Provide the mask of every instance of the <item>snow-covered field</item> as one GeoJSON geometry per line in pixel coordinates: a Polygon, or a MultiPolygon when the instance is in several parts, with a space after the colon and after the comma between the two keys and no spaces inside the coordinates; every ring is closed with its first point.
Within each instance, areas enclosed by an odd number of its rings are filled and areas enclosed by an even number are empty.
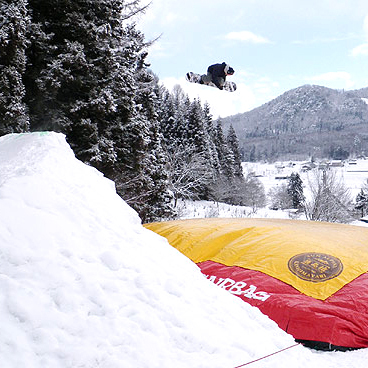
{"type": "Polygon", "coordinates": [[[143,228],[138,216],[115,192],[114,185],[94,169],[83,164],[75,158],[63,135],[54,133],[35,133],[3,136],[0,140],[0,366],[6,368],[118,368],[233,368],[243,366],[268,368],[303,368],[313,366],[328,368],[366,368],[368,357],[368,349],[349,352],[316,352],[295,344],[293,339],[257,310],[206,280],[194,264],[174,249],[161,237],[143,228]],[[257,360],[278,351],[281,353],[257,360]]]}
{"type": "MultiPolygon", "coordinates": [[[[231,218],[241,217],[260,218],[266,218],[305,219],[305,216],[301,213],[297,215],[291,210],[271,210],[268,205],[263,208],[259,208],[255,211],[248,207],[238,206],[233,206],[222,203],[216,203],[208,201],[179,201],[178,208],[179,217],[183,219],[192,218],[222,217],[231,218]]],[[[304,193],[308,199],[308,183],[313,181],[314,171],[318,171],[318,165],[316,162],[316,167],[310,170],[305,170],[306,162],[278,162],[273,164],[265,163],[255,163],[243,162],[243,170],[245,174],[251,172],[258,178],[264,187],[266,195],[271,189],[287,182],[287,178],[293,173],[298,173],[303,182],[304,189],[304,193]]],[[[352,202],[354,202],[357,195],[368,178],[368,159],[358,159],[344,162],[340,166],[340,162],[334,161],[330,162],[330,170],[335,172],[336,179],[342,181],[349,190],[352,202]]],[[[368,226],[368,224],[358,220],[351,223],[360,226],[368,226]]]]}
{"type": "MultiPolygon", "coordinates": [[[[263,163],[243,163],[244,172],[253,171],[264,186],[266,193],[270,190],[269,189],[278,185],[284,181],[283,177],[289,176],[294,172],[298,172],[304,184],[308,183],[309,178],[312,174],[314,170],[318,170],[319,167],[323,167],[323,163],[315,163],[316,167],[308,171],[302,169],[310,163],[304,162],[278,162],[273,164],[263,163]]],[[[348,160],[343,162],[337,161],[329,161],[329,170],[335,171],[337,178],[341,177],[346,186],[350,191],[353,199],[355,199],[363,184],[368,178],[368,159],[359,159],[355,160],[348,160]]]]}
{"type": "MultiPolygon", "coordinates": [[[[241,217],[254,218],[294,218],[295,216],[293,212],[279,210],[281,211],[272,210],[266,207],[257,209],[255,212],[250,207],[240,206],[235,206],[223,203],[217,203],[210,201],[178,201],[177,210],[178,208],[178,216],[180,219],[201,218],[221,217],[226,218],[237,218],[241,217]]],[[[301,219],[300,215],[297,219],[301,219]]]]}

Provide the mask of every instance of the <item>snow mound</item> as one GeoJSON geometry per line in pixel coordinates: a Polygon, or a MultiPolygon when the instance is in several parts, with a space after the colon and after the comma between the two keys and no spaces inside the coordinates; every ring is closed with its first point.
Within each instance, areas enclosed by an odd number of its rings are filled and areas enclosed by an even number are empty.
{"type": "MultiPolygon", "coordinates": [[[[295,341],[260,312],[206,280],[194,264],[174,249],[161,237],[143,228],[137,214],[116,194],[114,184],[97,171],[77,160],[62,134],[45,132],[41,133],[7,135],[0,138],[0,316],[1,323],[0,344],[1,367],[47,367],[74,368],[78,367],[171,368],[191,367],[232,368],[292,345],[295,341]]],[[[312,362],[328,368],[327,359],[298,346],[252,367],[303,367],[312,362]]]]}

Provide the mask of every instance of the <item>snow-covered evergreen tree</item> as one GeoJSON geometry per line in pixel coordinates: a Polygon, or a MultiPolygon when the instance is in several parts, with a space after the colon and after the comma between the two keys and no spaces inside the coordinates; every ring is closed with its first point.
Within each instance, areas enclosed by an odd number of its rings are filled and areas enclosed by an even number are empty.
{"type": "Polygon", "coordinates": [[[220,170],[219,174],[214,183],[213,187],[214,199],[220,201],[234,204],[234,197],[238,195],[236,195],[238,184],[235,179],[234,164],[234,157],[228,144],[227,140],[225,136],[222,128],[222,124],[220,120],[218,120],[215,129],[214,142],[216,149],[219,165],[220,163],[220,170]]]}
{"type": "Polygon", "coordinates": [[[303,183],[300,177],[299,173],[292,173],[288,181],[287,188],[287,192],[291,199],[292,204],[292,208],[296,209],[300,209],[304,207],[305,197],[303,191],[303,183]]]}
{"type": "Polygon", "coordinates": [[[205,135],[204,126],[203,112],[200,101],[195,99],[190,105],[190,108],[188,112],[188,119],[186,127],[187,127],[186,132],[187,134],[185,138],[187,144],[195,146],[199,152],[204,152],[206,149],[206,139],[205,135]]]}
{"type": "Polygon", "coordinates": [[[208,103],[205,103],[203,108],[204,128],[207,134],[208,139],[207,140],[207,150],[209,154],[209,161],[211,164],[213,172],[213,177],[214,179],[219,175],[220,171],[220,164],[219,159],[217,153],[215,142],[215,129],[213,120],[210,111],[210,107],[208,103]]]}
{"type": "Polygon", "coordinates": [[[23,132],[29,130],[29,119],[27,109],[24,102],[25,90],[23,82],[23,77],[26,67],[26,49],[28,44],[27,37],[27,33],[30,21],[27,5],[27,0],[10,0],[6,2],[1,0],[0,7],[0,107],[0,135],[17,132],[23,132]]]}
{"type": "Polygon", "coordinates": [[[124,17],[128,18],[131,11],[125,1],[97,0],[92,2],[65,0],[61,1],[49,0],[47,7],[41,0],[29,0],[33,16],[32,46],[29,52],[30,66],[27,71],[27,87],[30,92],[28,101],[31,111],[31,123],[33,129],[50,129],[66,132],[68,140],[79,158],[92,163],[101,170],[116,163],[116,154],[114,148],[114,139],[111,135],[111,126],[127,122],[134,107],[135,81],[134,77],[135,65],[138,53],[143,46],[143,36],[132,26],[123,22],[124,17]]]}
{"type": "Polygon", "coordinates": [[[144,141],[145,147],[140,153],[141,157],[141,163],[137,172],[136,180],[131,181],[130,189],[125,192],[125,196],[133,195],[135,199],[133,207],[139,208],[139,212],[143,221],[146,222],[172,217],[174,212],[170,204],[171,197],[168,190],[168,174],[166,168],[167,156],[162,147],[163,139],[160,129],[160,124],[158,118],[158,113],[160,105],[158,81],[154,74],[147,69],[148,64],[144,61],[148,53],[144,51],[138,58],[136,73],[137,88],[135,98],[138,114],[141,121],[141,125],[146,128],[144,141]],[[140,188],[138,192],[136,188],[140,188]],[[136,200],[140,197],[140,201],[136,200]]]}
{"type": "MultiPolygon", "coordinates": [[[[199,100],[190,101],[188,96],[184,93],[180,86],[175,86],[172,93],[161,89],[161,98],[160,119],[162,130],[164,137],[164,146],[168,156],[169,184],[175,199],[184,198],[209,199],[211,195],[210,193],[213,182],[216,178],[212,163],[212,156],[209,149],[212,138],[209,134],[206,128],[209,123],[206,119],[211,119],[208,111],[208,116],[204,111],[199,100]]],[[[212,148],[214,149],[213,141],[212,148]]]]}
{"type": "Polygon", "coordinates": [[[47,7],[42,0],[29,0],[33,16],[31,47],[28,51],[30,61],[25,80],[29,92],[27,101],[30,108],[32,129],[50,129],[66,133],[67,139],[78,158],[94,166],[115,181],[119,194],[140,213],[142,219],[158,219],[161,214],[169,215],[168,196],[162,152],[156,152],[161,147],[155,100],[157,83],[147,70],[144,35],[138,30],[131,18],[146,8],[137,0],[97,0],[93,1],[71,0],[49,0],[47,7]],[[158,210],[160,201],[163,207],[158,210]]]}
{"type": "Polygon", "coordinates": [[[176,143],[176,135],[177,121],[175,117],[175,110],[173,98],[172,94],[164,87],[160,86],[158,91],[160,103],[158,107],[158,119],[160,123],[160,130],[163,135],[163,144],[166,150],[171,151],[176,143]]]}
{"type": "Polygon", "coordinates": [[[211,195],[211,182],[216,179],[215,165],[217,167],[217,161],[211,162],[214,157],[212,150],[215,147],[209,143],[212,139],[207,129],[209,124],[208,117],[205,113],[199,100],[195,99],[191,104],[188,116],[186,144],[191,147],[195,147],[195,153],[198,154],[197,161],[199,156],[200,156],[203,162],[199,171],[199,176],[203,179],[203,183],[197,188],[199,189],[198,196],[202,199],[209,199],[211,195]]]}
{"type": "Polygon", "coordinates": [[[187,121],[188,108],[190,104],[189,98],[185,94],[180,86],[176,85],[171,93],[163,87],[160,88],[160,99],[161,103],[159,109],[159,118],[161,130],[164,138],[164,144],[165,150],[172,154],[180,147],[180,150],[183,150],[186,143],[187,131],[188,119],[187,121]]]}
{"type": "Polygon", "coordinates": [[[188,134],[188,116],[190,109],[190,105],[191,103],[189,97],[184,92],[181,87],[178,85],[173,88],[173,100],[175,112],[175,129],[173,137],[174,137],[174,141],[172,143],[174,149],[179,146],[185,146],[187,142],[186,141],[188,134]]]}
{"type": "Polygon", "coordinates": [[[240,147],[238,138],[232,125],[230,125],[230,126],[227,137],[227,141],[228,147],[233,157],[233,168],[234,176],[240,178],[244,177],[243,176],[243,172],[241,164],[242,160],[241,159],[240,147]]]}
{"type": "Polygon", "coordinates": [[[362,187],[361,190],[357,195],[355,201],[355,209],[360,211],[360,216],[363,217],[368,213],[368,193],[362,187]]]}
{"type": "Polygon", "coordinates": [[[222,127],[222,124],[220,120],[218,120],[215,129],[215,135],[214,140],[217,152],[218,159],[220,163],[220,174],[225,176],[229,180],[232,178],[234,173],[233,168],[234,165],[233,158],[229,149],[227,143],[222,127]]]}
{"type": "Polygon", "coordinates": [[[132,17],[146,9],[138,0],[49,0],[46,7],[43,0],[11,0],[0,3],[0,134],[32,130],[52,130],[65,133],[68,141],[79,159],[96,167],[115,182],[119,194],[140,213],[143,221],[148,221],[171,217],[173,213],[170,203],[169,186],[175,183],[178,196],[208,199],[213,198],[212,188],[219,179],[225,182],[239,175],[238,157],[235,138],[231,137],[227,144],[221,128],[214,128],[208,104],[203,109],[199,100],[191,101],[178,85],[171,94],[158,85],[158,80],[148,69],[146,60],[148,44],[144,41],[144,36],[135,26],[132,17]],[[168,172],[168,168],[173,161],[180,166],[178,172],[168,172]]]}

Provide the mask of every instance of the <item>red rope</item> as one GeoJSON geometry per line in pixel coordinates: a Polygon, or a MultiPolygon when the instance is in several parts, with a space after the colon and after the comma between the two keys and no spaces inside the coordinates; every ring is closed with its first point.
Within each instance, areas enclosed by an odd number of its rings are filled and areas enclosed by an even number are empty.
{"type": "Polygon", "coordinates": [[[257,359],[235,367],[233,368],[238,368],[243,367],[247,365],[251,364],[264,359],[279,353],[296,346],[301,344],[298,343],[291,346],[287,347],[283,349],[270,354],[263,357],[257,359]]]}

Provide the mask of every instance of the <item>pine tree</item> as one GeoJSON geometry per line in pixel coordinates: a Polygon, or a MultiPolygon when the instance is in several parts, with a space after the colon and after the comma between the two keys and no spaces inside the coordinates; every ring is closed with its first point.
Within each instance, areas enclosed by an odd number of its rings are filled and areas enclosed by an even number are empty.
{"type": "Polygon", "coordinates": [[[176,140],[177,134],[176,135],[177,127],[177,121],[175,118],[175,108],[172,94],[164,87],[161,85],[158,91],[159,93],[158,120],[160,123],[160,130],[163,135],[163,145],[166,150],[171,152],[177,144],[176,140]]]}
{"type": "Polygon", "coordinates": [[[215,130],[215,134],[214,141],[217,153],[218,160],[220,164],[220,172],[213,185],[214,199],[220,201],[228,203],[234,203],[234,199],[237,185],[234,180],[235,176],[234,169],[234,157],[228,145],[222,128],[222,124],[220,120],[218,120],[215,130]]]}
{"type": "Polygon", "coordinates": [[[160,150],[160,137],[155,104],[157,83],[147,70],[144,36],[130,20],[132,16],[144,10],[139,0],[126,1],[122,0],[97,0],[90,2],[79,0],[50,0],[46,8],[42,0],[29,0],[33,13],[32,36],[32,46],[28,52],[30,63],[26,73],[27,101],[30,107],[32,130],[51,129],[65,133],[68,141],[79,159],[94,166],[115,182],[118,192],[141,216],[144,221],[159,217],[158,202],[162,204],[161,214],[167,214],[170,210],[166,203],[168,194],[165,182],[164,158],[160,150]]]}
{"type": "Polygon", "coordinates": [[[232,153],[233,159],[233,168],[234,176],[239,178],[243,178],[243,172],[241,164],[242,160],[241,161],[241,156],[239,142],[235,131],[232,125],[230,125],[230,126],[227,137],[227,143],[231,153],[232,153]]]}
{"type": "Polygon", "coordinates": [[[214,140],[217,152],[217,154],[220,164],[220,174],[224,176],[228,179],[230,179],[234,176],[233,167],[234,166],[233,159],[230,152],[228,148],[227,142],[222,128],[222,124],[220,120],[218,120],[215,130],[215,135],[214,140]]]}
{"type": "Polygon", "coordinates": [[[65,0],[61,1],[50,0],[46,8],[42,0],[29,0],[32,9],[33,19],[32,47],[29,52],[30,65],[26,77],[32,129],[50,129],[65,132],[68,140],[78,157],[105,171],[115,165],[116,157],[111,126],[127,122],[134,107],[135,80],[134,75],[138,53],[143,46],[143,36],[130,25],[123,25],[122,16],[129,17],[130,10],[124,1],[98,0],[92,2],[65,0]]]}
{"type": "Polygon", "coordinates": [[[142,198],[139,202],[135,200],[133,206],[138,208],[143,222],[158,220],[172,217],[174,212],[170,205],[171,195],[169,194],[167,185],[168,175],[166,168],[167,157],[162,147],[163,137],[160,131],[160,125],[158,119],[159,104],[160,106],[158,81],[153,73],[147,70],[148,65],[145,61],[148,52],[144,52],[139,56],[136,73],[137,89],[135,100],[136,105],[139,106],[139,116],[141,121],[141,125],[147,127],[146,137],[145,141],[147,145],[143,151],[140,168],[142,174],[137,176],[139,179],[139,187],[133,179],[131,188],[125,194],[142,198]],[[137,187],[141,188],[138,193],[137,187]]]}
{"type": "Polygon", "coordinates": [[[168,156],[169,180],[171,190],[174,195],[175,201],[179,198],[213,199],[212,189],[220,174],[220,167],[216,147],[214,141],[216,135],[208,104],[205,104],[203,108],[199,100],[190,101],[188,96],[184,93],[180,86],[175,86],[172,94],[164,89],[160,88],[161,104],[159,111],[159,118],[164,138],[164,147],[168,156]]]}
{"type": "Polygon", "coordinates": [[[294,209],[299,209],[303,208],[303,204],[305,200],[305,197],[303,191],[303,183],[298,173],[292,173],[289,178],[287,188],[287,192],[292,201],[292,205],[294,209]]]}
{"type": "Polygon", "coordinates": [[[360,212],[361,217],[363,217],[367,214],[368,210],[368,195],[361,187],[361,191],[357,194],[355,201],[355,209],[359,210],[361,213],[360,212]]]}
{"type": "Polygon", "coordinates": [[[171,93],[161,86],[159,93],[160,101],[159,114],[158,118],[163,136],[165,149],[172,155],[180,146],[182,150],[186,144],[187,130],[187,126],[188,122],[187,117],[188,111],[187,113],[188,104],[190,105],[189,99],[187,95],[185,95],[182,89],[179,85],[175,85],[171,93]]]}
{"type": "Polygon", "coordinates": [[[11,133],[28,131],[29,127],[29,119],[27,109],[24,102],[25,90],[23,82],[23,77],[26,67],[26,49],[28,45],[27,36],[27,31],[30,21],[26,0],[13,0],[0,3],[0,22],[1,26],[0,31],[0,135],[11,133]]]}
{"type": "Polygon", "coordinates": [[[219,156],[218,158],[215,142],[215,129],[212,117],[210,113],[210,107],[208,103],[205,103],[203,109],[203,123],[204,129],[206,133],[206,140],[208,156],[208,163],[210,164],[212,173],[211,175],[212,179],[213,183],[220,174],[220,167],[219,156]]]}
{"type": "Polygon", "coordinates": [[[255,145],[252,145],[250,149],[249,156],[249,161],[252,162],[256,162],[256,149],[255,145]]]}
{"type": "Polygon", "coordinates": [[[175,144],[174,149],[178,146],[182,146],[183,147],[187,145],[188,131],[188,116],[190,109],[191,102],[188,96],[184,92],[181,87],[178,85],[174,87],[173,94],[173,99],[175,111],[175,123],[176,127],[175,132],[175,141],[172,143],[175,144]]]}
{"type": "Polygon", "coordinates": [[[140,211],[142,221],[146,222],[157,221],[163,219],[173,218],[176,214],[175,210],[172,208],[171,204],[172,194],[169,193],[168,182],[168,173],[166,168],[167,162],[167,156],[162,146],[162,137],[157,126],[155,125],[151,132],[150,151],[152,153],[146,156],[146,164],[145,169],[150,185],[147,192],[148,193],[147,200],[144,205],[146,208],[146,213],[141,213],[144,211],[140,211]]]}
{"type": "Polygon", "coordinates": [[[200,153],[206,151],[206,143],[204,127],[203,122],[204,124],[203,113],[202,108],[199,100],[194,99],[194,101],[190,104],[190,108],[188,114],[188,119],[186,132],[187,132],[186,140],[186,144],[194,145],[200,153]]]}

